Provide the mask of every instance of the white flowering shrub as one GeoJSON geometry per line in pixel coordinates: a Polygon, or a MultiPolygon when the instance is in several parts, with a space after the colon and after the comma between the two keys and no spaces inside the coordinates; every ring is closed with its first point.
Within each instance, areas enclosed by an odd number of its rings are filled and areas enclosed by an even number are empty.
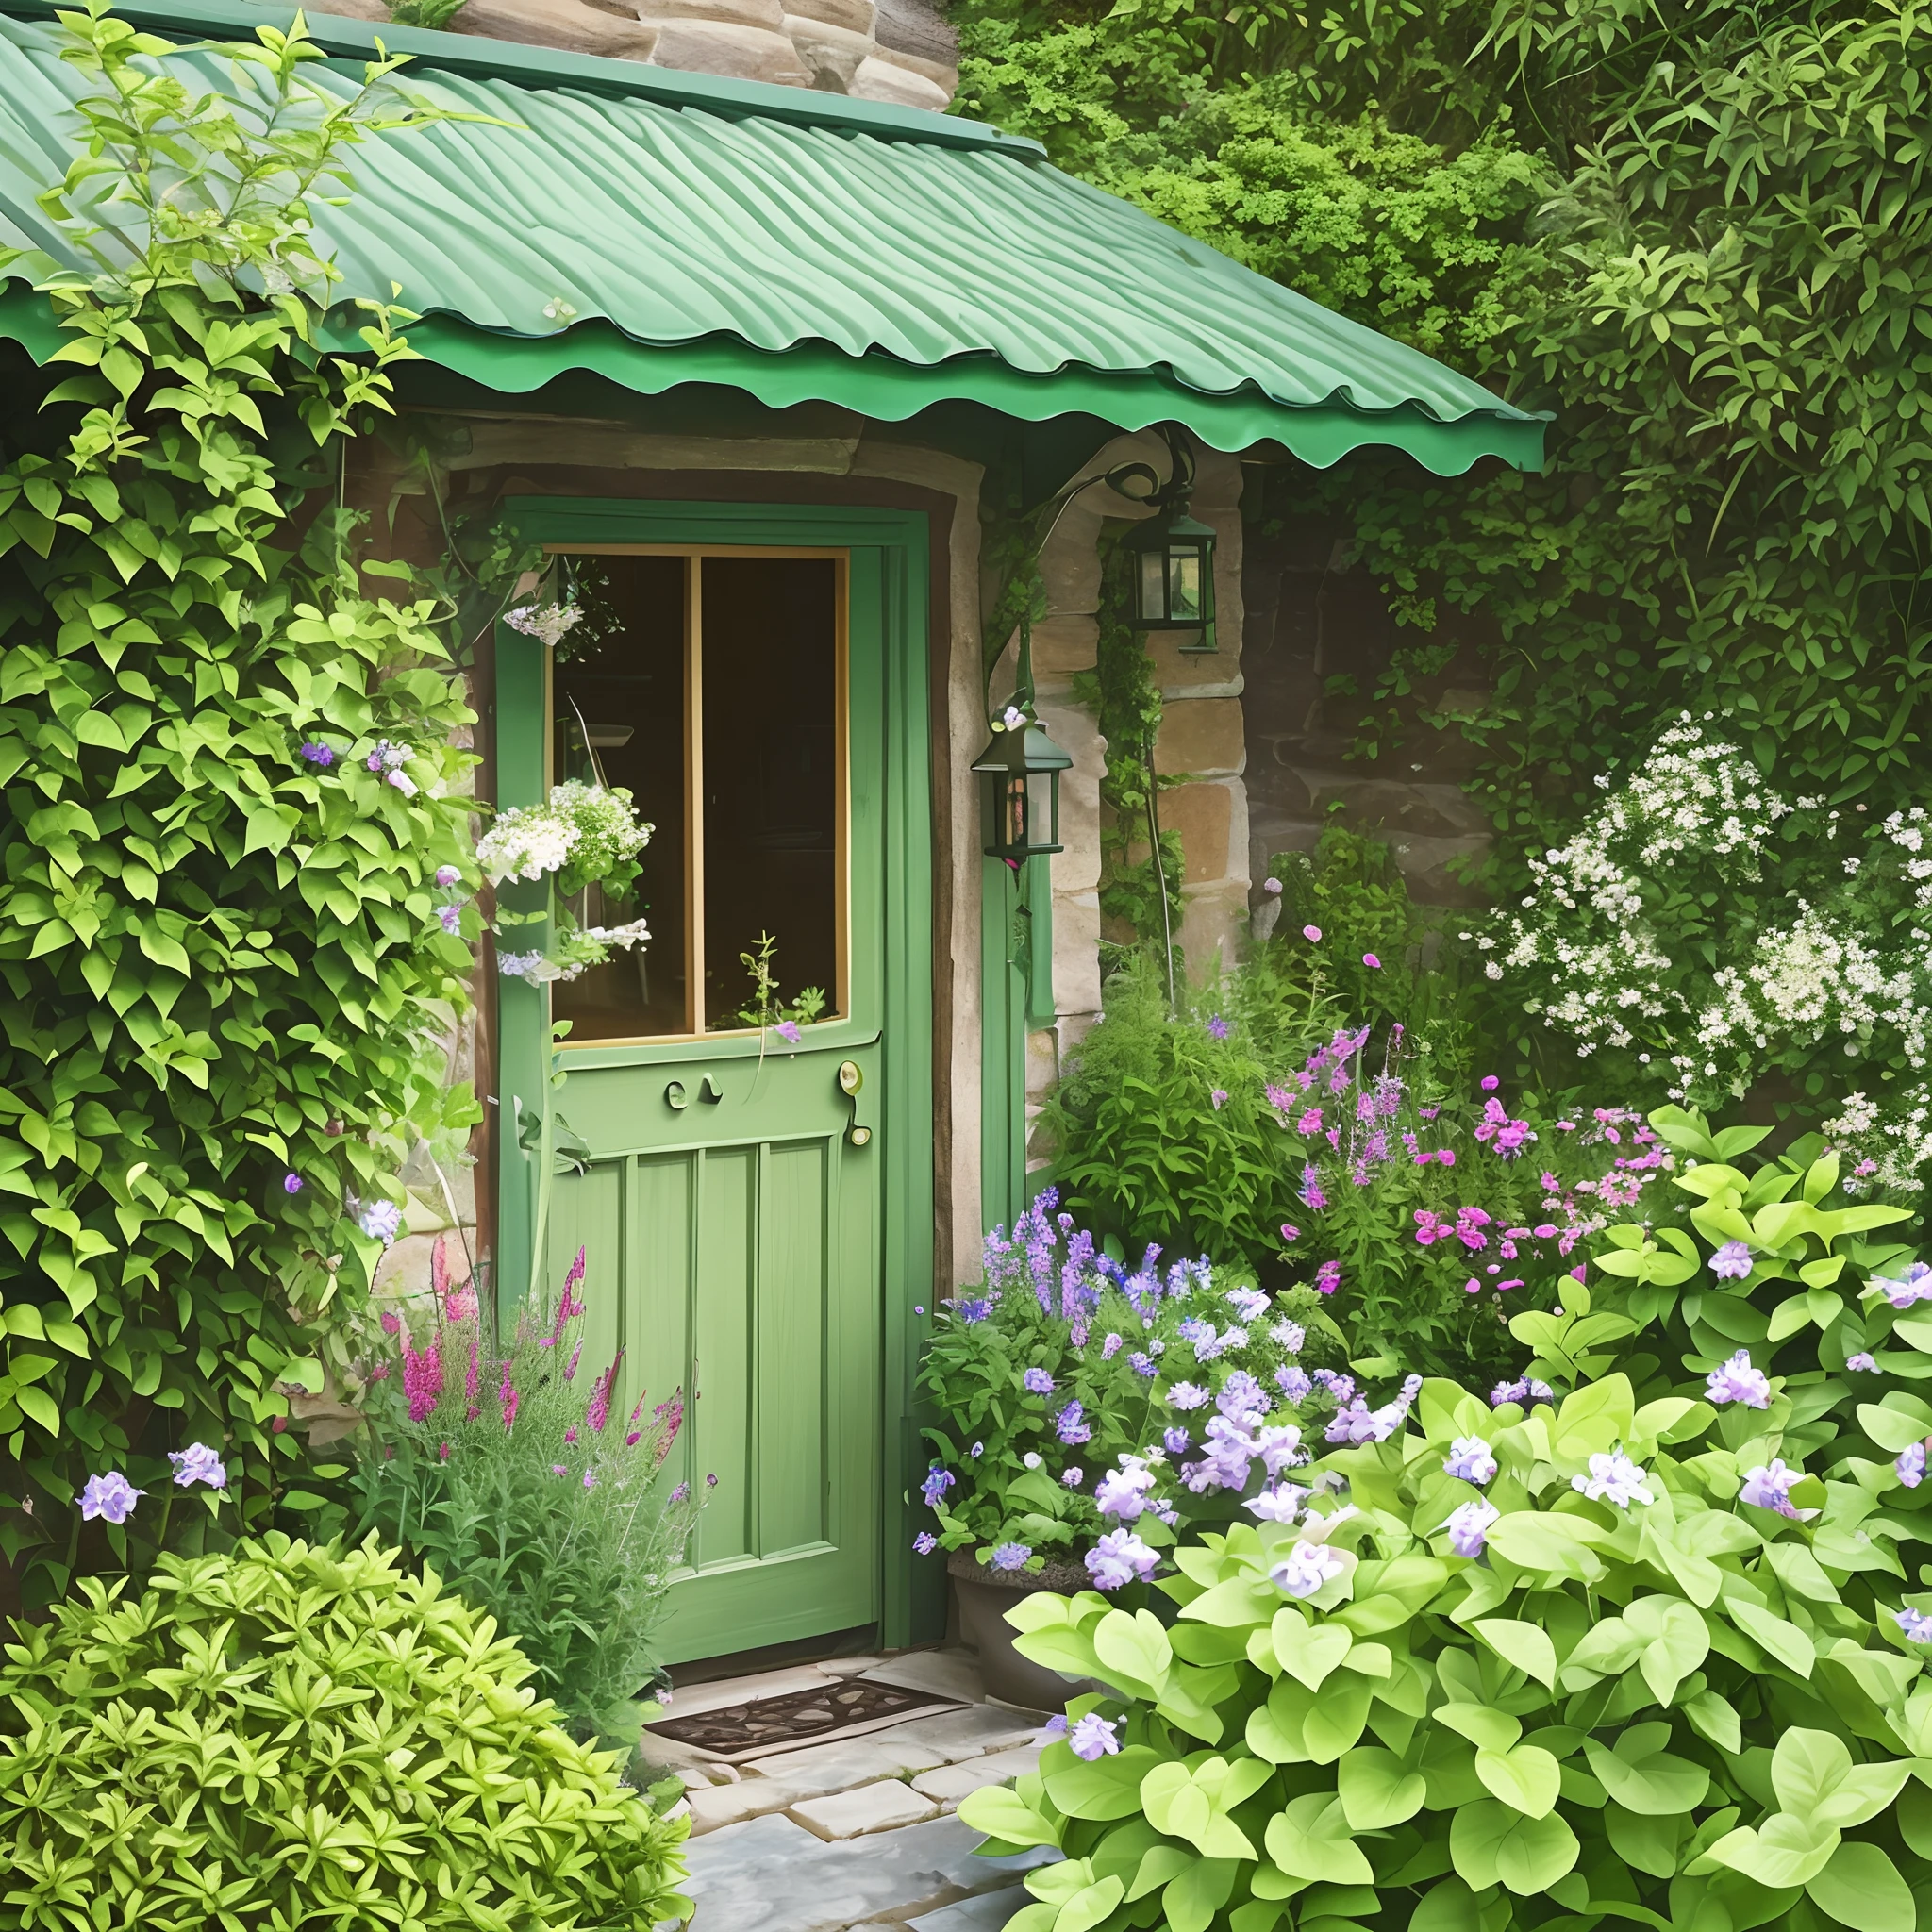
{"type": "Polygon", "coordinates": [[[1814,1103],[1854,1087],[1827,1130],[1858,1162],[1860,1183],[1907,1190],[1932,1153],[1932,861],[1923,807],[1875,822],[1817,797],[1784,798],[1710,717],[1684,714],[1663,732],[1641,764],[1619,783],[1598,776],[1606,795],[1568,843],[1531,861],[1532,891],[1491,931],[1472,935],[1488,973],[1587,1057],[1607,1049],[1667,1069],[1670,1096],[1701,1107],[1741,1096],[1768,1074],[1787,1075],[1814,1103]]]}
{"type": "Polygon", "coordinates": [[[494,884],[516,878],[532,882],[554,876],[560,893],[571,897],[594,882],[619,893],[637,874],[635,859],[655,828],[637,815],[629,791],[571,781],[553,787],[545,805],[503,810],[476,845],[478,863],[494,884]]]}

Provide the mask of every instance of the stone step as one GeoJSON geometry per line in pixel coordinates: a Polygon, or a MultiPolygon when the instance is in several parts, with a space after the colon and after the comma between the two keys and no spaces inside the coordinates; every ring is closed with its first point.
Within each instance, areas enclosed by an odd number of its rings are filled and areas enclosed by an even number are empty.
{"type": "Polygon", "coordinates": [[[908,1826],[934,1817],[940,1809],[938,1802],[897,1781],[886,1780],[797,1803],[788,1808],[786,1815],[825,1841],[865,1837],[908,1826]]]}
{"type": "Polygon", "coordinates": [[[923,1774],[912,1780],[913,1790],[944,1806],[949,1811],[973,1791],[988,1786],[1007,1783],[1036,1769],[1041,1747],[1031,1743],[1021,1747],[982,1756],[923,1774]]]}

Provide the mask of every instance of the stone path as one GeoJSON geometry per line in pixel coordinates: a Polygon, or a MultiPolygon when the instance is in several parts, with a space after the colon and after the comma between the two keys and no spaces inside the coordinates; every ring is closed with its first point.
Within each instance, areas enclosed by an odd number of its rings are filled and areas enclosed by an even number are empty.
{"type": "Polygon", "coordinates": [[[1058,1855],[1042,1850],[1002,1860],[974,1857],[978,1836],[951,1815],[969,1791],[1015,1778],[1037,1761],[1041,1716],[987,1700],[973,1652],[927,1650],[886,1658],[841,1659],[698,1687],[680,1692],[671,1709],[679,1716],[805,1689],[828,1677],[860,1676],[960,1698],[966,1708],[907,1720],[866,1735],[774,1755],[737,1767],[664,1740],[650,1740],[650,1756],[685,1777],[693,1835],[688,1848],[695,1932],[848,1932],[848,1927],[898,1926],[913,1932],[997,1932],[1029,1899],[1018,1882],[1025,1870],[1058,1855]]]}

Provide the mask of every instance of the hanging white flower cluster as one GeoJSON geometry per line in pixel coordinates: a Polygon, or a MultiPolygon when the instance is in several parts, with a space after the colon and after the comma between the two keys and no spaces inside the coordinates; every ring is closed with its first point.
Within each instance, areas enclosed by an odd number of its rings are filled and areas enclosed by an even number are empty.
{"type": "Polygon", "coordinates": [[[478,863],[494,884],[511,878],[535,881],[570,868],[591,879],[605,877],[628,861],[647,841],[654,827],[636,817],[629,791],[571,781],[553,788],[544,806],[509,808],[502,813],[476,845],[478,863]]]}
{"type": "MultiPolygon", "coordinates": [[[[1932,906],[1932,823],[1919,807],[1874,824],[1817,797],[1790,802],[1769,785],[1742,751],[1707,732],[1710,719],[1683,714],[1663,733],[1643,763],[1608,793],[1568,844],[1531,863],[1534,890],[1491,934],[1474,935],[1490,978],[1520,983],[1524,1006],[1573,1037],[1582,1056],[1605,1047],[1647,1047],[1674,1070],[1673,1097],[1706,1105],[1744,1091],[1767,1066],[1791,1064],[1829,1044],[1852,1058],[1877,1057],[1888,1074],[1932,1066],[1932,939],[1910,919],[1910,908],[1932,906]],[[1819,815],[1823,851],[1799,852],[1776,826],[1796,808],[1819,815]],[[1779,889],[1796,857],[1813,864],[1812,897],[1779,889]],[[1834,855],[1830,841],[1858,837],[1864,850],[1834,855]],[[1710,920],[1711,899],[1734,916],[1710,920]],[[1786,873],[1766,876],[1774,851],[1786,873]]],[[[1871,1184],[1891,1186],[1932,1153],[1932,1096],[1922,1082],[1877,1106],[1858,1095],[1831,1131],[1864,1162],[1871,1184]]]]}
{"type": "Polygon", "coordinates": [[[547,606],[526,605],[508,611],[503,620],[510,628],[539,641],[553,650],[583,616],[582,608],[573,604],[553,604],[547,606]]]}

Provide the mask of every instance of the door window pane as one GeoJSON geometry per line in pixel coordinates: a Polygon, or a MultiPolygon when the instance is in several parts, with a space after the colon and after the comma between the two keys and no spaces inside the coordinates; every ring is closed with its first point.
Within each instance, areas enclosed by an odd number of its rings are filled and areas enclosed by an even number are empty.
{"type": "Polygon", "coordinates": [[[643,915],[650,941],[553,988],[553,1017],[573,1022],[569,1040],[579,1042],[693,1031],[688,978],[686,674],[690,559],[680,557],[611,556],[574,559],[573,576],[585,616],[558,647],[552,665],[553,782],[575,778],[629,789],[640,815],[656,828],[640,855],[641,876],[622,898],[594,885],[567,904],[581,925],[615,925],[643,915]]]}
{"type": "Polygon", "coordinates": [[[841,838],[839,568],[832,558],[707,556],[701,562],[704,781],[704,919],[707,1031],[730,1031],[758,1024],[757,973],[743,962],[766,950],[778,1001],[789,1010],[816,991],[822,1015],[837,1011],[841,838]]]}

